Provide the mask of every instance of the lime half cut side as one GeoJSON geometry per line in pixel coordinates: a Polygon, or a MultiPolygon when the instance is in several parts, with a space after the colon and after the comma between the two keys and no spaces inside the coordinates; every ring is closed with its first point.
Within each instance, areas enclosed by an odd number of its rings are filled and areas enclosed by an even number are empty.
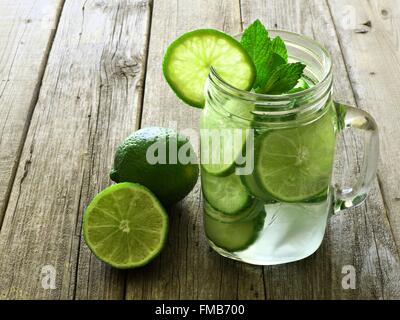
{"type": "Polygon", "coordinates": [[[305,201],[314,197],[321,193],[329,187],[335,146],[335,138],[334,119],[331,112],[327,111],[321,118],[311,124],[288,129],[282,129],[272,130],[263,134],[257,139],[255,148],[256,152],[255,178],[262,188],[276,199],[281,201],[292,202],[296,202],[305,201]]]}
{"type": "Polygon", "coordinates": [[[160,252],[165,242],[168,226],[168,216],[156,197],[146,188],[137,184],[125,182],[108,187],[95,197],[85,211],[83,222],[84,239],[91,250],[98,258],[114,267],[124,269],[138,267],[146,264],[160,252]]]}
{"type": "Polygon", "coordinates": [[[244,90],[250,90],[255,79],[255,67],[250,57],[238,41],[226,34],[220,31],[212,29],[199,29],[184,34],[175,40],[168,48],[164,57],[163,64],[163,72],[167,81],[178,97],[191,106],[202,108],[205,102],[204,91],[205,82],[209,74],[211,66],[214,67],[223,80],[236,88],[244,90]]]}

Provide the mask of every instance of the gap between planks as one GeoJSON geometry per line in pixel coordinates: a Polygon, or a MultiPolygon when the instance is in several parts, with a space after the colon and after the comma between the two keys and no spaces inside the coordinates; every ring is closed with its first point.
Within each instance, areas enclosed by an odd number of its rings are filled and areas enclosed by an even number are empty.
{"type": "Polygon", "coordinates": [[[19,165],[15,181],[25,180],[20,191],[13,187],[0,238],[4,252],[0,266],[5,275],[0,282],[0,295],[8,297],[41,298],[76,298],[78,288],[80,298],[95,295],[101,298],[120,298],[123,287],[123,273],[111,270],[92,258],[81,238],[81,215],[85,206],[98,191],[110,183],[107,173],[110,166],[110,160],[113,148],[138,126],[137,122],[142,90],[143,63],[146,56],[144,52],[148,45],[148,1],[129,1],[111,2],[88,1],[88,10],[82,10],[83,1],[67,0],[61,13],[46,66],[40,91],[22,153],[21,159],[32,159],[32,164],[28,173],[24,174],[23,162],[19,165]],[[61,276],[57,277],[57,290],[43,290],[35,276],[37,268],[48,263],[53,264],[61,276]],[[43,180],[39,171],[53,173],[43,180]],[[85,18],[84,25],[69,22],[85,18]],[[48,157],[50,148],[57,157],[48,157]],[[85,282],[92,283],[93,289],[85,286],[85,282]],[[115,37],[110,33],[116,25],[115,37]],[[29,152],[35,143],[35,153],[29,152]],[[90,274],[86,279],[87,269],[90,274]]]}
{"type": "MultiPolygon", "coordinates": [[[[148,60],[149,55],[149,51],[151,32],[153,9],[154,4],[153,0],[149,0],[149,20],[147,28],[147,40],[145,52],[144,73],[141,91],[141,95],[139,99],[140,107],[139,105],[138,116],[138,122],[136,129],[137,129],[141,128],[142,122],[143,107],[145,91],[146,87],[147,72],[149,59],[148,60]]],[[[124,276],[123,295],[123,296],[126,301],[127,293],[128,272],[125,272],[124,276]]],[[[75,288],[76,286],[76,281],[75,283],[75,288]]],[[[74,293],[74,297],[75,299],[75,295],[74,293]]],[[[77,266],[78,268],[78,263],[77,266]]]]}
{"type": "Polygon", "coordinates": [[[12,169],[11,175],[5,196],[3,207],[0,213],[0,232],[2,228],[5,215],[8,205],[10,199],[11,191],[13,187],[15,180],[16,175],[24,146],[34,110],[39,98],[43,77],[46,69],[47,63],[54,40],[55,36],[63,9],[66,0],[61,0],[60,7],[57,11],[55,18],[55,28],[51,31],[42,62],[39,70],[38,77],[38,81],[33,92],[32,100],[29,106],[28,110],[27,119],[24,126],[21,139],[21,143],[18,149],[16,157],[15,163],[12,169]]]}

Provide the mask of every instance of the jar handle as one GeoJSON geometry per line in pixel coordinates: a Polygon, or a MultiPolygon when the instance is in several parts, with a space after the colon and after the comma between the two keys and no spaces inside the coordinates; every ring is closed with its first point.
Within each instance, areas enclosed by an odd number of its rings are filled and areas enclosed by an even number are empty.
{"type": "Polygon", "coordinates": [[[334,102],[337,114],[339,131],[351,128],[366,131],[365,135],[364,150],[364,156],[361,169],[360,174],[354,185],[349,187],[335,187],[334,198],[334,214],[342,210],[356,206],[362,203],[366,198],[369,190],[372,184],[376,174],[379,154],[379,141],[378,128],[374,119],[370,114],[362,110],[340,103],[334,102]]]}

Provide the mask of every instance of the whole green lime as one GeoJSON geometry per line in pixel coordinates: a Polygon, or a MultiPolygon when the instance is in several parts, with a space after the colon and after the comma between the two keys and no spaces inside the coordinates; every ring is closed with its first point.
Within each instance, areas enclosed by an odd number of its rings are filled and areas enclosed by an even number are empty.
{"type": "Polygon", "coordinates": [[[194,187],[198,178],[199,172],[196,155],[187,137],[180,134],[171,129],[158,127],[148,127],[136,131],[118,146],[115,155],[113,168],[110,173],[111,179],[117,183],[124,182],[133,182],[142,184],[151,190],[165,206],[172,205],[185,197],[194,187]]]}

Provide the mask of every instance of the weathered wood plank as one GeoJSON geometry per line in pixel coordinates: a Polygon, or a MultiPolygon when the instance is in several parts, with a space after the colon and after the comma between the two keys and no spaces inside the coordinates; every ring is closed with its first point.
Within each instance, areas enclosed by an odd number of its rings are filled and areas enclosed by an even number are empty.
{"type": "Polygon", "coordinates": [[[373,232],[388,235],[392,234],[397,244],[397,251],[389,250],[381,245],[387,239],[377,236],[375,240],[378,253],[376,263],[383,264],[381,260],[394,261],[388,265],[384,265],[380,276],[382,284],[382,295],[386,298],[400,298],[400,277],[392,278],[393,271],[399,273],[398,262],[400,243],[400,202],[399,183],[400,169],[398,165],[400,158],[400,150],[399,146],[400,134],[398,127],[400,119],[399,108],[400,94],[398,89],[400,85],[400,55],[399,51],[400,19],[400,9],[398,1],[344,1],[327,1],[330,7],[349,76],[354,92],[357,105],[361,108],[370,112],[376,119],[380,130],[381,152],[378,170],[378,182],[383,198],[383,205],[379,204],[381,215],[386,217],[389,225],[372,224],[373,232]],[[352,19],[339,19],[344,7],[352,19]]]}
{"type": "MultiPolygon", "coordinates": [[[[130,272],[128,277],[126,299],[179,299],[258,298],[264,298],[263,276],[261,267],[240,264],[220,257],[209,248],[203,233],[201,197],[199,183],[192,193],[181,203],[170,210],[171,223],[168,242],[160,257],[144,268],[130,272]]],[[[164,52],[169,43],[182,33],[195,28],[208,27],[222,29],[229,33],[234,34],[240,31],[240,14],[238,1],[181,1],[177,0],[169,1],[155,0],[153,7],[151,37],[149,49],[149,64],[147,73],[141,126],[157,126],[176,127],[184,133],[191,133],[187,129],[198,130],[200,110],[188,107],[178,100],[166,83],[162,75],[161,64],[164,52]]],[[[191,140],[198,146],[195,132],[191,140]]]]}
{"type": "Polygon", "coordinates": [[[24,142],[32,111],[36,102],[39,88],[48,54],[63,2],[63,0],[51,1],[44,0],[24,1],[5,0],[0,2],[0,116],[0,227],[7,204],[9,195],[14,178],[22,147],[24,142]]]}
{"type": "Polygon", "coordinates": [[[341,1],[328,1],[332,11],[334,20],[348,70],[349,76],[354,90],[357,103],[359,107],[372,113],[380,126],[381,146],[381,159],[378,176],[392,230],[398,246],[400,248],[400,202],[399,183],[400,169],[398,163],[400,159],[400,150],[399,146],[400,136],[398,125],[400,118],[399,109],[400,93],[398,89],[400,85],[400,9],[398,1],[370,1],[366,4],[362,1],[341,1]],[[342,6],[354,15],[354,25],[345,24],[335,13],[339,11],[342,6]]]}
{"type": "Polygon", "coordinates": [[[142,84],[144,75],[150,7],[148,1],[132,0],[109,1],[79,0],[66,0],[43,80],[38,102],[34,112],[0,235],[0,298],[13,298],[122,298],[124,291],[124,274],[112,269],[94,259],[80,238],[82,211],[97,192],[111,183],[108,174],[112,161],[114,148],[137,127],[141,108],[142,84]],[[53,265],[56,271],[56,287],[53,291],[43,289],[41,279],[41,268],[45,265],[53,265]]]}
{"type": "MultiPolygon", "coordinates": [[[[384,205],[378,184],[375,183],[366,204],[330,219],[326,237],[321,248],[312,257],[299,262],[282,266],[265,267],[266,296],[273,299],[302,298],[320,299],[339,298],[396,298],[400,297],[399,276],[400,270],[399,257],[385,212],[384,205]],[[347,265],[353,265],[356,271],[357,279],[355,290],[344,290],[341,285],[342,268],[347,265]]],[[[305,34],[313,37],[325,45],[333,57],[335,82],[334,88],[336,99],[355,105],[355,101],[347,73],[345,65],[327,4],[323,1],[302,0],[268,1],[255,1],[241,0],[244,25],[259,17],[270,28],[285,29],[305,34]]],[[[362,140],[352,133],[346,133],[346,143],[338,146],[338,155],[346,154],[347,158],[338,160],[336,171],[342,172],[344,167],[349,169],[348,175],[358,167],[350,165],[360,163],[362,155],[362,140]]],[[[359,86],[364,87],[373,84],[365,78],[359,80],[359,86]]],[[[349,21],[340,12],[336,10],[336,16],[343,21],[349,21]]],[[[363,54],[373,60],[378,55],[369,53],[363,54]]],[[[359,58],[357,53],[352,53],[355,61],[359,58]]],[[[400,157],[392,155],[394,161],[400,157]]],[[[342,6],[334,2],[338,9],[342,6]]],[[[352,46],[348,45],[348,50],[350,53],[352,46]]],[[[359,7],[363,7],[360,0],[359,7]]]]}

